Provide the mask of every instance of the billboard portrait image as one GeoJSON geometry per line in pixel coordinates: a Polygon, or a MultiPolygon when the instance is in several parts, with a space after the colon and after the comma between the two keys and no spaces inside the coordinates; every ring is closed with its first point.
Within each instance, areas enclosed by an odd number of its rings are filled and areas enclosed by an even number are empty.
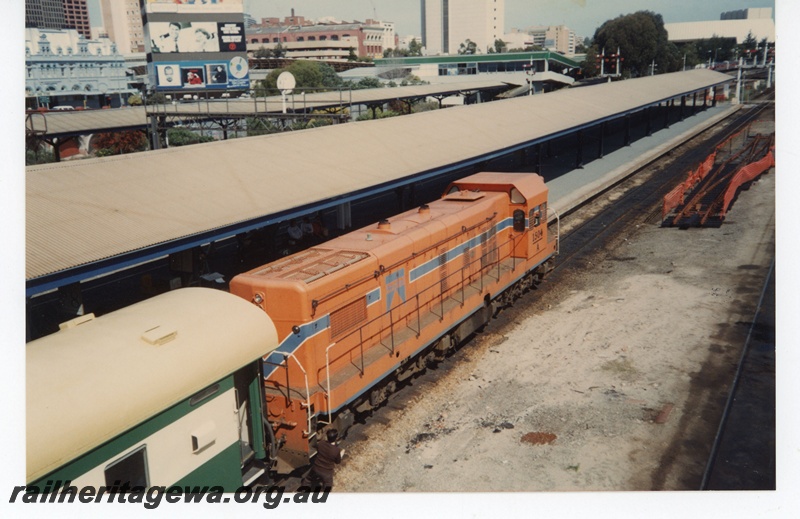
{"type": "Polygon", "coordinates": [[[151,52],[158,53],[220,52],[220,42],[218,36],[218,25],[229,25],[215,22],[174,22],[152,22],[148,24],[151,43],[151,52]]]}
{"type": "Polygon", "coordinates": [[[205,65],[207,82],[210,85],[220,85],[227,86],[228,82],[228,76],[227,65],[224,63],[212,63],[205,65]]]}
{"type": "Polygon", "coordinates": [[[205,86],[205,67],[199,66],[187,66],[181,67],[181,77],[183,86],[191,88],[201,88],[205,86]]]}
{"type": "Polygon", "coordinates": [[[156,65],[157,83],[159,87],[172,87],[179,88],[183,86],[182,83],[180,69],[179,65],[175,64],[167,64],[165,65],[156,65]]]}

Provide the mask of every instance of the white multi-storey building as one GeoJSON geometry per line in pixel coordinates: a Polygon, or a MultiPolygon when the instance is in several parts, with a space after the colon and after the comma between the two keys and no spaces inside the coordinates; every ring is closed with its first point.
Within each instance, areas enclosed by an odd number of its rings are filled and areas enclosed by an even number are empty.
{"type": "Polygon", "coordinates": [[[476,43],[476,53],[486,53],[496,40],[503,37],[505,21],[505,0],[421,0],[422,34],[422,42],[428,54],[457,54],[461,45],[468,40],[476,43]]]}
{"type": "Polygon", "coordinates": [[[49,106],[66,105],[85,107],[120,106],[134,90],[129,88],[126,63],[115,44],[107,38],[87,40],[74,29],[64,30],[27,28],[25,32],[26,102],[29,108],[37,108],[41,105],[49,106]]]}
{"type": "Polygon", "coordinates": [[[120,52],[124,55],[143,53],[145,49],[144,42],[144,35],[139,0],[101,0],[100,5],[104,27],[110,39],[115,42],[120,52]]]}

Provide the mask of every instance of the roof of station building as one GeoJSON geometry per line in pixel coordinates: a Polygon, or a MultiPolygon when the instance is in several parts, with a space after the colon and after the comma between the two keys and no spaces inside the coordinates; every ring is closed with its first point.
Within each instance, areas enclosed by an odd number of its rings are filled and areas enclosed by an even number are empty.
{"type": "Polygon", "coordinates": [[[382,119],[110,157],[27,167],[26,176],[26,276],[29,294],[63,284],[96,275],[281,220],[303,208],[330,206],[380,190],[430,177],[454,165],[491,158],[632,112],[662,101],[730,81],[731,76],[708,70],[693,70],[493,102],[382,119]]]}

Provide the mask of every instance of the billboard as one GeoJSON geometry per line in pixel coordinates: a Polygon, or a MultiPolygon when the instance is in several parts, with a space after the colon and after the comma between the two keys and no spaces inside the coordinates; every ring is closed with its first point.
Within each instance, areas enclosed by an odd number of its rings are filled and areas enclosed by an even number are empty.
{"type": "Polygon", "coordinates": [[[150,36],[150,51],[155,54],[205,52],[246,52],[246,43],[243,22],[197,22],[172,21],[168,22],[148,22],[148,29],[150,36]]]}
{"type": "Polygon", "coordinates": [[[191,91],[235,89],[240,90],[250,87],[242,0],[140,0],[144,13],[144,27],[150,85],[153,89],[172,91],[178,90],[191,91]]]}
{"type": "Polygon", "coordinates": [[[242,0],[146,0],[145,7],[147,13],[196,13],[243,12],[243,4],[242,0]]]}
{"type": "Polygon", "coordinates": [[[249,88],[249,72],[247,60],[239,56],[236,56],[230,60],[226,61],[215,60],[207,61],[178,61],[153,63],[158,90],[217,90],[249,88]]]}

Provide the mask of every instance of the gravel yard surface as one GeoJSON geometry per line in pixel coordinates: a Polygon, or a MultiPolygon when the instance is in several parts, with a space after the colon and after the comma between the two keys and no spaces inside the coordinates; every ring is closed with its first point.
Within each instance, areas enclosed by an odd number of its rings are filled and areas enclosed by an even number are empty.
{"type": "Polygon", "coordinates": [[[684,230],[663,228],[651,221],[642,222],[579,266],[556,270],[538,289],[528,294],[464,348],[452,366],[416,381],[424,388],[409,399],[393,401],[359,433],[364,441],[353,442],[335,477],[336,492],[568,492],[658,490],[697,490],[734,372],[767,273],[775,255],[775,173],[773,169],[740,195],[722,227],[684,230]]]}

